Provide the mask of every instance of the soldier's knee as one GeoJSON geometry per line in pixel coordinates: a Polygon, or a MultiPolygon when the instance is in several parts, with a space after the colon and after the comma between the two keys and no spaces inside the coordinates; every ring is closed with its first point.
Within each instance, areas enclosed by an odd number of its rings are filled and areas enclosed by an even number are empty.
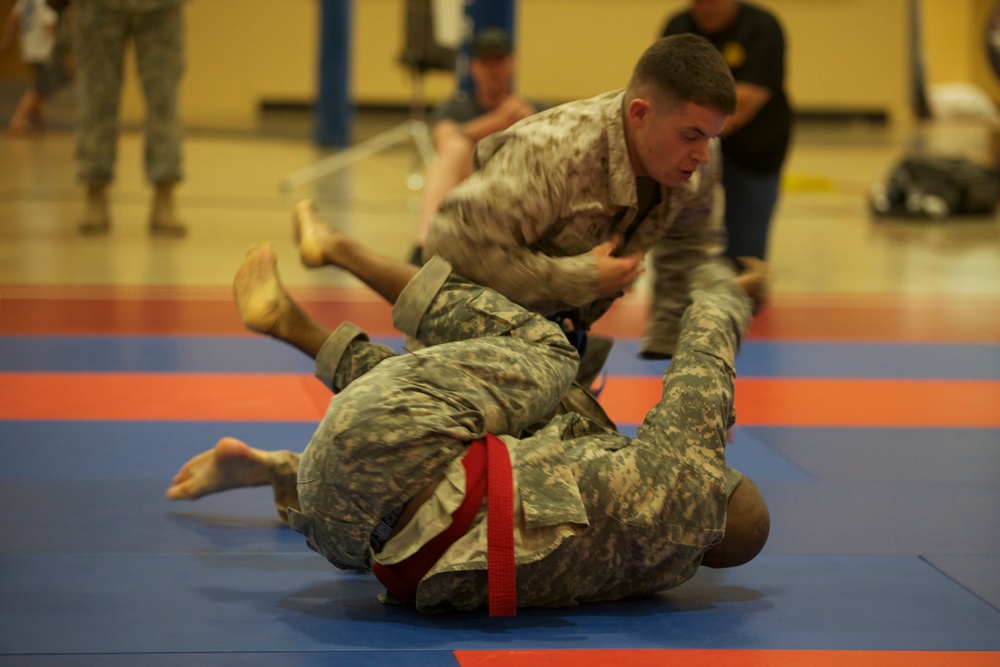
{"type": "Polygon", "coordinates": [[[702,564],[709,567],[718,568],[733,567],[747,563],[759,554],[766,543],[769,534],[770,524],[769,510],[755,483],[745,476],[730,496],[727,509],[725,533],[721,542],[710,549],[704,555],[702,564]]]}

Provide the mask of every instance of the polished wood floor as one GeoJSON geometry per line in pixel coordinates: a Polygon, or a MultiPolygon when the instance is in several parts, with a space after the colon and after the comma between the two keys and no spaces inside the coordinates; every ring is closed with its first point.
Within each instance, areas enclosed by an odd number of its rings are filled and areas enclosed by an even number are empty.
{"type": "MultiPolygon", "coordinates": [[[[228,434],[264,448],[303,448],[329,400],[304,354],[244,331],[230,297],[230,279],[250,243],[274,242],[285,282],[307,311],[329,325],[348,318],[389,344],[400,344],[386,305],[344,273],[300,267],[291,235],[290,209],[302,197],[316,198],[324,214],[349,233],[402,260],[410,253],[420,192],[409,188],[418,156],[405,142],[287,192],[283,179],[331,156],[310,142],[308,116],[266,115],[255,133],[190,131],[185,141],[187,176],[178,200],[191,234],[180,240],[150,238],[145,225],[150,194],[142,178],[140,137],[131,129],[121,135],[111,234],[87,239],[74,231],[84,195],[74,180],[70,118],[54,116],[51,131],[31,138],[0,140],[0,665],[207,665],[538,665],[997,665],[1000,646],[1000,223],[997,218],[874,221],[866,212],[865,193],[907,149],[983,154],[984,128],[964,124],[899,130],[863,125],[799,126],[771,242],[774,301],[755,318],[737,361],[737,418],[726,460],[757,482],[772,511],[772,533],[764,553],[744,568],[699,571],[685,586],[655,596],[570,609],[524,610],[512,619],[487,619],[485,613],[426,617],[409,608],[378,605],[379,585],[368,575],[337,571],[277,521],[268,489],[246,489],[179,504],[161,498],[179,464],[228,434]]],[[[640,284],[598,323],[597,330],[615,338],[602,403],[627,435],[658,398],[665,363],[641,361],[635,352],[646,314],[647,284],[640,284]]],[[[398,126],[405,116],[359,113],[355,134],[359,143],[398,126]]]]}
{"type": "MultiPolygon", "coordinates": [[[[288,286],[319,287],[356,284],[336,271],[306,271],[297,266],[289,224],[290,206],[303,196],[317,199],[324,214],[346,231],[396,257],[405,258],[410,250],[420,193],[407,185],[417,163],[416,152],[405,142],[358,161],[352,166],[286,192],[280,187],[282,180],[328,156],[310,142],[308,117],[262,119],[261,132],[237,134],[190,131],[185,142],[186,179],[179,193],[180,209],[191,233],[181,241],[150,238],[145,225],[150,194],[143,177],[141,136],[134,130],[124,130],[119,144],[118,176],[112,191],[113,232],[102,238],[83,238],[74,232],[84,193],[74,179],[72,131],[65,125],[31,138],[0,137],[0,284],[10,286],[226,286],[247,245],[266,240],[274,241],[288,286]]],[[[881,297],[1000,298],[1000,222],[996,219],[873,221],[867,213],[864,196],[869,184],[882,179],[895,160],[915,146],[982,154],[984,131],[975,126],[929,127],[906,131],[861,125],[832,126],[800,125],[786,170],[784,191],[773,226],[770,248],[776,297],[881,297]]],[[[359,142],[394,126],[403,118],[389,114],[359,114],[356,133],[359,142]]]]}

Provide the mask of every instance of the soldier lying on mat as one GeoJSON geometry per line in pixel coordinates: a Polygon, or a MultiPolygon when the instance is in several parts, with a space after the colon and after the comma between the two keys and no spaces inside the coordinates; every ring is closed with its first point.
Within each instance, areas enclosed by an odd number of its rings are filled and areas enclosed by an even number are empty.
{"type": "Polygon", "coordinates": [[[331,333],[303,312],[282,286],[271,246],[252,248],[235,276],[234,293],[246,327],[290,344],[316,360],[316,376],[336,393],[304,454],[262,451],[228,437],[183,466],[166,495],[171,499],[191,499],[232,488],[272,484],[280,513],[311,547],[340,568],[372,570],[388,591],[382,601],[414,603],[420,611],[473,610],[488,602],[493,615],[512,614],[515,606],[563,606],[665,590],[687,581],[701,565],[730,568],[755,558],[767,540],[770,514],[755,484],[725,463],[726,431],[733,424],[734,360],[752,305],[731,271],[719,263],[701,267],[690,274],[691,296],[674,358],[663,379],[663,393],[633,438],[622,436],[591,395],[573,382],[580,358],[558,326],[495,292],[462,279],[439,257],[420,268],[380,256],[307,214],[297,221],[301,258],[308,266],[380,264],[378,292],[392,303],[395,327],[427,345],[417,352],[400,354],[371,341],[356,325],[346,321],[331,333]]]}

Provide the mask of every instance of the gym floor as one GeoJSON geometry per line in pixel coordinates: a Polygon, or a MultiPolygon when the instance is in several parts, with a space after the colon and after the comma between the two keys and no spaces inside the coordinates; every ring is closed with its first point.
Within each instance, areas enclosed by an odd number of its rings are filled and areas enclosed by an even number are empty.
{"type": "MultiPolygon", "coordinates": [[[[303,354],[243,331],[229,291],[232,276],[250,243],[273,240],[286,286],[308,311],[329,325],[348,318],[395,345],[388,307],[348,275],[300,267],[290,229],[290,207],[302,197],[315,197],[324,215],[350,234],[402,260],[410,253],[420,193],[409,188],[418,161],[412,145],[398,144],[287,192],[281,180],[330,156],[309,141],[309,117],[270,114],[255,133],[189,132],[185,143],[187,176],[178,201],[191,233],[183,240],[150,238],[145,225],[150,193],[142,179],[140,134],[123,132],[112,196],[113,230],[104,238],[83,238],[74,233],[83,193],[74,181],[72,131],[56,117],[47,133],[0,142],[0,665],[386,665],[751,665],[1000,665],[1000,223],[997,219],[871,220],[864,192],[913,146],[980,149],[981,128],[965,125],[898,130],[863,124],[799,124],[772,233],[773,300],[756,318],[738,361],[737,418],[728,460],[758,483],[771,508],[773,525],[768,547],[753,563],[727,571],[703,570],[682,587],[653,596],[571,609],[523,610],[514,618],[490,619],[487,614],[424,616],[409,608],[379,605],[380,585],[368,574],[339,572],[278,521],[268,489],[239,490],[187,503],[167,503],[162,494],[180,464],[228,434],[267,449],[302,449],[328,401],[303,354]]],[[[649,288],[642,282],[601,321],[596,331],[616,338],[602,401],[624,431],[630,432],[655,398],[665,364],[636,358],[649,288]]],[[[366,111],[356,121],[357,142],[391,129],[406,118],[366,111]]]]}

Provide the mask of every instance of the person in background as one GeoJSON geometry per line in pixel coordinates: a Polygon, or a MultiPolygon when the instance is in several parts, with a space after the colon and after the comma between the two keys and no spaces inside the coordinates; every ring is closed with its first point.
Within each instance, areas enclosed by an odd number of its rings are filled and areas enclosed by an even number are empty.
{"type": "Polygon", "coordinates": [[[59,12],[46,0],[17,0],[9,15],[0,42],[0,49],[6,49],[13,41],[15,32],[19,35],[21,56],[24,62],[32,67],[34,76],[32,85],[22,96],[7,126],[8,133],[14,136],[24,136],[43,126],[43,105],[46,99],[69,79],[63,63],[56,58],[57,32],[60,20],[59,12]]]}
{"type": "Polygon", "coordinates": [[[187,230],[177,217],[174,199],[174,189],[182,179],[182,129],[178,94],[184,67],[184,39],[183,0],[79,0],[76,10],[76,54],[78,65],[79,101],[76,144],[77,176],[87,187],[85,212],[79,226],[80,233],[87,235],[105,234],[111,229],[108,190],[114,178],[118,132],[118,118],[126,45],[133,43],[146,106],[145,131],[145,173],[154,190],[148,222],[151,234],[169,237],[183,237],[187,230]]]}
{"type": "Polygon", "coordinates": [[[581,368],[601,368],[609,346],[596,350],[587,331],[643,272],[647,251],[658,248],[652,262],[655,274],[653,309],[641,347],[642,354],[670,358],[688,297],[687,277],[696,266],[721,260],[725,243],[719,187],[718,137],[736,106],[735,85],[731,71],[718,51],[705,38],[688,34],[659,39],[645,50],[634,67],[624,89],[546,109],[476,143],[474,173],[448,193],[431,222],[425,246],[424,257],[440,255],[462,275],[560,323],[582,356],[581,368]]]}
{"type": "Polygon", "coordinates": [[[671,17],[662,32],[663,36],[692,33],[705,37],[721,52],[736,81],[737,107],[722,133],[722,182],[725,192],[725,222],[728,235],[727,256],[739,265],[745,256],[766,260],[768,235],[775,205],[779,196],[781,172],[791,137],[791,108],[784,88],[785,70],[785,38],[779,21],[771,12],[753,4],[736,0],[691,0],[689,9],[671,17]]]}
{"type": "Polygon", "coordinates": [[[435,160],[428,168],[421,202],[419,224],[416,244],[411,261],[419,266],[423,262],[422,250],[430,223],[442,201],[451,189],[470,175],[473,170],[473,148],[479,140],[541,110],[545,106],[538,102],[525,100],[513,93],[513,84],[516,71],[516,60],[508,34],[500,28],[488,28],[478,33],[473,41],[469,66],[469,74],[473,84],[472,93],[461,90],[436,108],[431,118],[431,137],[437,153],[435,160]]]}

